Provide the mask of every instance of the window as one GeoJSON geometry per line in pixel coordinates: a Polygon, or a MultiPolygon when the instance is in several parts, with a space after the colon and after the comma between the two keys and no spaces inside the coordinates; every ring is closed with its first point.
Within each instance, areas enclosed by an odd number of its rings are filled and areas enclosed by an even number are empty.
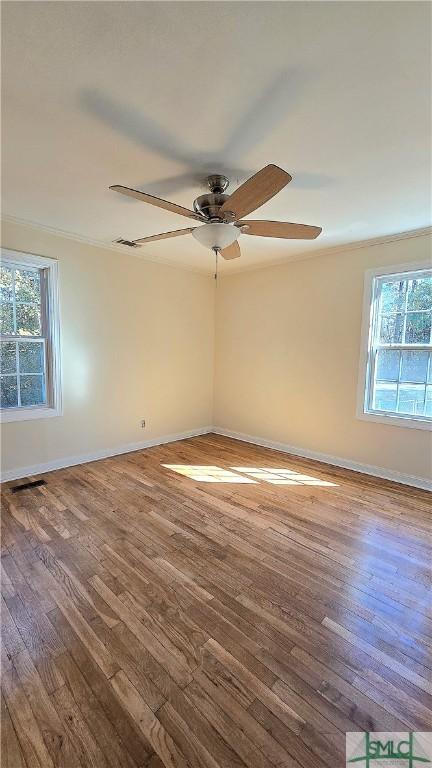
{"type": "Polygon", "coordinates": [[[0,269],[1,317],[0,356],[0,400],[2,421],[24,420],[59,415],[60,410],[59,325],[57,287],[57,264],[55,260],[9,251],[2,250],[2,261],[0,269]]]}
{"type": "Polygon", "coordinates": [[[402,270],[396,273],[371,273],[367,276],[365,298],[365,317],[367,321],[367,352],[363,361],[361,381],[361,417],[373,417],[377,420],[421,428],[429,426],[432,421],[432,269],[402,270]]]}

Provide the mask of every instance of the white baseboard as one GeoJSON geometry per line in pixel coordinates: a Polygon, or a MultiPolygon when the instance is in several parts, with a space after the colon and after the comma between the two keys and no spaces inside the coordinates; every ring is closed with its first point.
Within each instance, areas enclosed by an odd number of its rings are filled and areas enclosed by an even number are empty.
{"type": "Polygon", "coordinates": [[[146,448],[173,442],[197,436],[206,434],[212,431],[212,427],[209,426],[176,434],[168,435],[148,440],[135,443],[131,443],[109,449],[103,449],[90,454],[86,454],[75,456],[70,456],[54,460],[50,462],[14,469],[7,470],[1,473],[1,482],[4,482],[41,474],[63,468],[91,462],[97,460],[140,450],[146,448]]]}
{"type": "Polygon", "coordinates": [[[360,463],[334,456],[286,444],[217,427],[208,426],[201,428],[139,442],[127,444],[110,449],[104,449],[93,453],[66,457],[45,463],[3,471],[0,480],[4,482],[41,474],[63,468],[144,449],[151,447],[206,434],[213,433],[287,453],[304,458],[315,460],[323,463],[426,490],[432,491],[432,482],[427,479],[401,473],[388,469],[360,463]]]}
{"type": "Polygon", "coordinates": [[[212,432],[221,435],[237,440],[255,444],[260,446],[295,455],[300,457],[315,460],[327,464],[365,474],[426,490],[432,491],[432,481],[422,478],[397,472],[389,469],[361,463],[291,445],[233,431],[218,427],[213,427],[212,432]]]}

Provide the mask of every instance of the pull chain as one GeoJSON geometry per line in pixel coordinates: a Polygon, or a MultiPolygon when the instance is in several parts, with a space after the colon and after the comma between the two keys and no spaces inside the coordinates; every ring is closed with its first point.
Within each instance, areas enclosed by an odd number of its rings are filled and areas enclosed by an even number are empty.
{"type": "Polygon", "coordinates": [[[215,256],[215,271],[214,278],[217,285],[218,271],[218,249],[216,248],[214,248],[215,256]]]}

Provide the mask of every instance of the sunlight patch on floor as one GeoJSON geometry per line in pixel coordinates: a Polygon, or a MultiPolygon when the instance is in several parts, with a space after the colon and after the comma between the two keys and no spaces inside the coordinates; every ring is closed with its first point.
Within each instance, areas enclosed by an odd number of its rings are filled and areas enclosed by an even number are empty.
{"type": "Polygon", "coordinates": [[[327,487],[337,487],[337,484],[291,470],[283,468],[239,467],[232,467],[228,470],[214,465],[191,465],[183,464],[179,465],[167,464],[162,464],[162,466],[198,482],[225,483],[257,483],[264,482],[276,485],[301,485],[327,487]]]}
{"type": "Polygon", "coordinates": [[[204,465],[173,465],[163,464],[162,466],[196,481],[201,482],[224,483],[256,483],[257,481],[248,477],[243,476],[233,472],[216,466],[204,465]]]}
{"type": "Polygon", "coordinates": [[[283,468],[243,467],[232,467],[233,470],[244,473],[249,476],[255,479],[278,485],[303,485],[329,487],[337,487],[337,484],[311,476],[303,474],[293,470],[283,468]]]}

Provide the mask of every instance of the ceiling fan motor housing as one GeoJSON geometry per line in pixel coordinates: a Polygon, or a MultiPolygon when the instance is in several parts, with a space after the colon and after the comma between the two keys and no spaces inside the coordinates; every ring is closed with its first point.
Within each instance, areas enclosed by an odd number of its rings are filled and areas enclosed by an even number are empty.
{"type": "Polygon", "coordinates": [[[194,202],[193,206],[195,211],[211,221],[223,221],[225,217],[220,215],[219,211],[224,202],[228,199],[229,195],[223,194],[229,185],[229,181],[226,176],[219,174],[213,174],[207,177],[207,182],[211,192],[200,196],[194,202]]]}
{"type": "Polygon", "coordinates": [[[222,217],[219,213],[219,211],[224,202],[228,199],[228,195],[220,193],[207,193],[196,198],[193,204],[194,210],[209,220],[214,220],[221,221],[222,217]]]}

